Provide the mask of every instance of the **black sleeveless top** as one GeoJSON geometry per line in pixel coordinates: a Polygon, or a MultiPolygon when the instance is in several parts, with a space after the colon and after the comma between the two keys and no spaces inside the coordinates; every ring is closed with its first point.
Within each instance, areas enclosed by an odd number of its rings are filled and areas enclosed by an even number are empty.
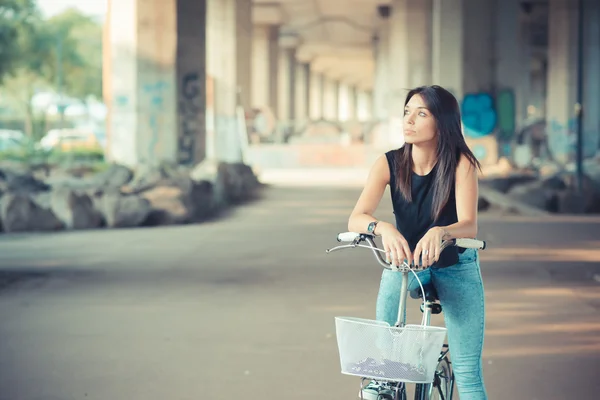
{"type": "MultiPolygon", "coordinates": [[[[406,238],[412,253],[415,249],[417,244],[429,229],[435,226],[446,226],[458,222],[456,207],[455,191],[453,186],[448,201],[439,216],[435,221],[432,216],[432,212],[434,189],[434,180],[437,168],[437,164],[429,174],[421,176],[412,171],[411,180],[411,187],[412,201],[408,203],[396,185],[395,172],[397,168],[395,161],[395,156],[400,150],[390,150],[386,154],[390,172],[390,189],[397,230],[406,238]]],[[[434,267],[446,267],[458,263],[458,247],[450,246],[443,250],[437,263],[433,264],[434,267]]]]}

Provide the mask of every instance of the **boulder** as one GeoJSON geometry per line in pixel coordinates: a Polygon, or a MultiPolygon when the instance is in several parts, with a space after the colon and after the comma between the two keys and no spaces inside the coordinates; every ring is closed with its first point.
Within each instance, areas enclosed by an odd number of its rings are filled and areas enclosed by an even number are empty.
{"type": "Polygon", "coordinates": [[[137,227],[143,225],[152,210],[149,201],[134,194],[123,194],[117,189],[113,188],[94,194],[92,198],[95,207],[102,215],[105,225],[110,228],[126,228],[137,227]]]}
{"type": "Polygon", "coordinates": [[[502,193],[506,193],[515,186],[534,181],[538,178],[535,175],[526,173],[512,173],[505,176],[496,176],[491,178],[481,179],[480,182],[481,185],[489,186],[491,188],[502,193]]]}
{"type": "Polygon", "coordinates": [[[0,171],[0,191],[4,192],[21,193],[32,193],[50,190],[50,185],[42,181],[35,178],[32,173],[22,170],[15,170],[6,168],[2,168],[0,171]]]}
{"type": "Polygon", "coordinates": [[[10,192],[4,194],[0,202],[0,217],[4,231],[9,232],[42,231],[54,231],[64,229],[64,224],[51,210],[42,208],[31,199],[29,195],[22,193],[14,193],[10,192]]]}
{"type": "Polygon", "coordinates": [[[88,194],[82,193],[78,193],[74,190],[66,187],[57,187],[50,192],[50,207],[53,212],[64,224],[67,229],[92,229],[101,227],[103,223],[103,218],[100,212],[95,208],[92,200],[88,194]]]}
{"type": "Polygon", "coordinates": [[[508,192],[509,197],[517,202],[525,204],[549,212],[556,212],[558,207],[557,204],[557,200],[556,191],[545,187],[543,181],[534,181],[526,184],[520,185],[513,188],[508,192]]]}
{"type": "Polygon", "coordinates": [[[194,182],[209,182],[213,185],[214,205],[217,208],[251,199],[255,195],[256,191],[260,186],[260,183],[252,170],[249,166],[242,163],[233,163],[215,162],[210,160],[207,160],[195,166],[189,175],[194,182]]]}

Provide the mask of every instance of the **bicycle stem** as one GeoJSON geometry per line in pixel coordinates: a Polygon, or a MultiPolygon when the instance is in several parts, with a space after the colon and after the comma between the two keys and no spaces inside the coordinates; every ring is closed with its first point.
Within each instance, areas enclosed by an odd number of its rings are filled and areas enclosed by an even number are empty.
{"type": "Polygon", "coordinates": [[[398,316],[397,321],[395,327],[402,327],[405,325],[406,317],[406,304],[408,293],[408,279],[409,271],[405,270],[400,273],[402,273],[402,282],[400,292],[400,298],[398,312],[398,316]]]}

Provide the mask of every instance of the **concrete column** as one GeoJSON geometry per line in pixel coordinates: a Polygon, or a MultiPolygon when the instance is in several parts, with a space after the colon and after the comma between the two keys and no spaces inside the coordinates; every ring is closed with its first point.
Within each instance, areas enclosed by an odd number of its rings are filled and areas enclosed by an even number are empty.
{"type": "Polygon", "coordinates": [[[331,121],[337,120],[338,100],[338,91],[337,82],[334,81],[328,78],[324,78],[323,114],[325,119],[331,121]]]}
{"type": "Polygon", "coordinates": [[[600,150],[600,3],[592,0],[586,0],[584,12],[584,39],[583,43],[584,47],[583,86],[583,121],[584,145],[584,155],[587,157],[594,155],[600,150]]]}
{"type": "Polygon", "coordinates": [[[301,63],[296,65],[296,73],[295,92],[296,96],[295,103],[295,116],[297,121],[304,121],[308,119],[310,103],[310,67],[308,63],[301,63]]]}
{"type": "Polygon", "coordinates": [[[337,120],[344,122],[350,120],[350,91],[348,85],[342,82],[338,82],[338,87],[337,94],[338,98],[337,105],[337,120]]]}
{"type": "Polygon", "coordinates": [[[566,162],[573,154],[576,129],[576,114],[575,110],[577,90],[577,46],[578,36],[577,32],[578,14],[577,8],[568,0],[549,0],[549,29],[547,91],[546,109],[547,131],[549,138],[549,146],[555,158],[561,162],[566,162]]]}
{"type": "Polygon", "coordinates": [[[358,91],[357,98],[357,119],[361,122],[371,121],[373,118],[373,91],[362,91],[358,91]]]}
{"type": "Polygon", "coordinates": [[[389,61],[390,25],[389,18],[387,17],[381,20],[376,42],[373,44],[374,48],[375,66],[374,91],[374,117],[379,120],[386,120],[388,116],[388,108],[390,104],[390,96],[388,80],[389,68],[389,61]]]}
{"type": "Polygon", "coordinates": [[[349,104],[348,116],[349,120],[354,121],[358,120],[358,106],[359,108],[358,99],[358,90],[356,86],[353,86],[349,87],[349,94],[348,92],[349,99],[348,106],[349,104]]]}
{"type": "Polygon", "coordinates": [[[311,120],[318,120],[323,118],[323,94],[324,90],[323,83],[324,83],[322,74],[311,71],[310,76],[310,116],[311,120]]]}
{"type": "Polygon", "coordinates": [[[205,116],[206,108],[206,1],[188,0],[184,1],[180,0],[177,3],[177,34],[178,38],[177,53],[177,81],[178,117],[177,141],[178,145],[177,160],[179,164],[192,165],[201,162],[206,156],[206,120],[205,116]]]}
{"type": "Polygon", "coordinates": [[[207,73],[213,80],[214,94],[212,114],[212,121],[209,121],[210,131],[214,131],[214,141],[209,134],[207,148],[207,153],[209,157],[224,161],[233,162],[242,161],[242,147],[240,141],[240,134],[236,116],[237,94],[238,87],[237,80],[237,33],[236,26],[237,21],[236,12],[237,0],[208,0],[207,17],[207,73]]]}
{"type": "MultiPolygon", "coordinates": [[[[178,132],[177,117],[177,91],[176,68],[177,42],[177,5],[175,0],[149,0],[142,8],[137,0],[123,0],[119,1],[109,1],[106,22],[107,33],[110,43],[110,59],[105,64],[109,67],[104,71],[105,88],[107,88],[109,115],[108,124],[107,159],[132,167],[142,164],[156,165],[164,161],[173,162],[177,161],[177,138],[174,132],[178,132]]],[[[199,14],[200,25],[202,20],[199,14]]],[[[200,34],[198,40],[202,39],[200,34]]]]}
{"type": "Polygon", "coordinates": [[[389,65],[393,67],[393,73],[389,73],[388,82],[391,92],[390,100],[389,117],[399,117],[403,116],[404,102],[408,90],[417,86],[430,84],[432,79],[431,58],[432,0],[392,0],[392,6],[390,20],[389,65]]]}
{"type": "Polygon", "coordinates": [[[279,48],[278,39],[279,27],[272,25],[255,25],[253,28],[252,53],[252,106],[257,108],[268,107],[273,113],[277,113],[278,95],[279,48]]]}
{"type": "Polygon", "coordinates": [[[460,100],[468,93],[490,93],[494,91],[494,79],[496,71],[496,65],[494,60],[496,13],[493,0],[434,0],[433,7],[433,78],[435,83],[448,89],[460,100]]]}
{"type": "Polygon", "coordinates": [[[236,45],[237,89],[239,94],[238,99],[238,103],[246,110],[251,109],[252,99],[252,77],[253,59],[252,55],[253,45],[252,1],[253,0],[236,0],[235,6],[236,18],[235,28],[236,30],[236,45]]]}
{"type": "Polygon", "coordinates": [[[462,98],[463,66],[463,15],[462,4],[463,0],[433,0],[432,52],[432,82],[449,90],[455,94],[459,100],[462,98]]]}
{"type": "Polygon", "coordinates": [[[295,121],[295,102],[296,96],[295,92],[296,86],[296,52],[295,47],[290,46],[286,47],[281,46],[280,51],[279,76],[278,109],[278,119],[282,122],[286,123],[295,121]]]}
{"type": "Polygon", "coordinates": [[[496,61],[496,79],[495,108],[497,116],[497,131],[496,136],[499,143],[500,156],[511,156],[511,143],[518,124],[526,119],[528,95],[530,84],[529,79],[531,63],[528,56],[531,38],[522,36],[520,25],[520,17],[521,9],[520,0],[505,0],[497,3],[495,23],[496,29],[495,37],[496,61]]]}

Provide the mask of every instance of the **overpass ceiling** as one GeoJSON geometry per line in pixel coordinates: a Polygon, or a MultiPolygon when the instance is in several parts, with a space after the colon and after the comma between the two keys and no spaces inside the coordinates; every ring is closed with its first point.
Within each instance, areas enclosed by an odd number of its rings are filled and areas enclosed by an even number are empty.
{"type": "Polygon", "coordinates": [[[280,38],[296,37],[300,43],[297,52],[298,61],[306,62],[310,61],[313,69],[335,79],[339,79],[364,88],[372,88],[374,64],[372,41],[377,31],[379,17],[377,9],[378,5],[389,5],[389,0],[253,0],[253,18],[255,24],[266,24],[279,25],[280,38]]]}

